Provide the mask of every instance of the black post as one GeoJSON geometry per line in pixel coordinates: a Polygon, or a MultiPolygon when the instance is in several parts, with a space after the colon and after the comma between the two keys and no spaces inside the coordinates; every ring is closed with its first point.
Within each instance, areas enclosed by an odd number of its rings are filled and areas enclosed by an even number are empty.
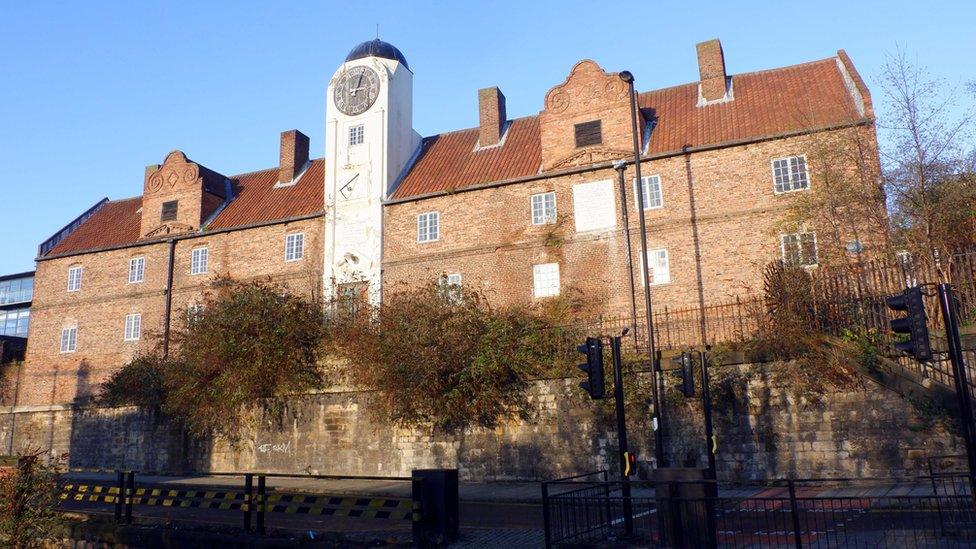
{"type": "Polygon", "coordinates": [[[973,477],[976,473],[976,427],[974,421],[970,386],[963,357],[958,325],[958,318],[957,307],[952,290],[951,285],[943,283],[938,285],[939,300],[943,317],[949,357],[953,366],[954,380],[959,406],[968,459],[969,477],[972,493],[976,498],[976,482],[973,477]]]}
{"type": "Polygon", "coordinates": [[[628,452],[627,430],[625,416],[621,352],[621,336],[615,336],[611,338],[612,357],[614,373],[614,391],[617,425],[618,447],[621,481],[621,489],[625,531],[628,536],[633,534],[633,516],[631,496],[631,488],[629,482],[629,478],[625,473],[628,466],[626,452],[628,452]]]}
{"type": "Polygon", "coordinates": [[[135,471],[128,471],[127,476],[127,490],[125,502],[125,521],[128,525],[132,523],[132,511],[133,501],[135,494],[135,484],[134,480],[135,476],[135,471]]]}
{"type": "Polygon", "coordinates": [[[653,324],[653,318],[650,291],[650,285],[647,279],[647,238],[641,177],[640,138],[638,127],[638,115],[634,82],[634,76],[628,71],[619,72],[620,78],[628,84],[630,99],[634,161],[637,186],[636,196],[644,271],[641,275],[643,281],[644,307],[647,327],[648,349],[654,381],[652,385],[652,401],[653,407],[652,426],[654,430],[656,467],[663,467],[667,465],[665,459],[663,433],[663,418],[659,393],[659,370],[657,366],[653,324]]]}
{"type": "Polygon", "coordinates": [[[802,544],[800,526],[794,481],[792,478],[788,480],[788,490],[789,496],[793,530],[796,549],[802,549],[802,544]]]}
{"type": "Polygon", "coordinates": [[[706,347],[706,351],[700,352],[701,375],[702,392],[701,395],[703,406],[708,468],[709,472],[709,479],[714,480],[717,478],[715,456],[717,449],[717,444],[714,439],[712,415],[712,405],[709,388],[709,381],[707,351],[710,347],[706,347]]]}
{"type": "Polygon", "coordinates": [[[549,512],[549,505],[548,484],[545,482],[541,483],[543,515],[545,547],[548,549],[551,547],[551,535],[550,528],[551,528],[549,512]]]}
{"type": "Polygon", "coordinates": [[[241,507],[243,511],[243,524],[245,533],[251,533],[251,505],[253,490],[253,474],[249,473],[245,475],[245,481],[242,505],[241,507]]]}
{"type": "Polygon", "coordinates": [[[259,475],[258,479],[257,496],[257,533],[263,535],[265,534],[265,517],[266,495],[266,475],[259,475]]]}
{"type": "Polygon", "coordinates": [[[116,523],[121,523],[122,517],[123,506],[125,495],[125,481],[124,472],[118,469],[117,474],[117,481],[118,493],[115,508],[115,519],[116,523]]]}

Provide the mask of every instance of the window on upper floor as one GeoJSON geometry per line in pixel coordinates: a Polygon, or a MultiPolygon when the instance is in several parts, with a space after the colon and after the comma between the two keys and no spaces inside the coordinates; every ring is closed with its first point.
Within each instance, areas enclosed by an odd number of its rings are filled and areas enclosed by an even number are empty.
{"type": "Polygon", "coordinates": [[[296,261],[302,259],[304,254],[304,233],[293,233],[286,235],[285,241],[285,261],[296,261]]]}
{"type": "Polygon", "coordinates": [[[81,288],[83,272],[83,268],[80,266],[73,266],[68,269],[67,287],[67,291],[72,292],[79,291],[81,288]]]}
{"type": "Polygon", "coordinates": [[[30,313],[29,309],[15,309],[4,311],[0,310],[0,335],[23,337],[28,336],[29,320],[30,313]]]}
{"type": "Polygon", "coordinates": [[[145,257],[137,257],[135,258],[130,258],[128,276],[128,283],[139,283],[144,281],[145,267],[145,257]]]}
{"type": "Polygon", "coordinates": [[[640,189],[644,208],[645,210],[663,208],[663,199],[660,176],[658,175],[643,176],[642,179],[640,189]]]}
{"type": "Polygon", "coordinates": [[[549,263],[545,264],[538,264],[533,266],[533,296],[537,298],[547,297],[559,295],[560,291],[560,275],[558,263],[549,263]]]}
{"type": "Polygon", "coordinates": [[[436,241],[439,239],[439,212],[428,212],[417,215],[417,242],[422,243],[436,241]]]}
{"type": "Polygon", "coordinates": [[[124,339],[126,341],[136,341],[140,339],[141,335],[141,314],[139,313],[127,314],[125,318],[124,339]]]}
{"type": "Polygon", "coordinates": [[[772,160],[772,166],[774,181],[774,192],[777,194],[807,189],[809,185],[808,173],[805,156],[802,155],[776,159],[772,160]]]}
{"type": "Polygon", "coordinates": [[[176,220],[177,216],[178,206],[178,200],[163,202],[162,206],[160,220],[163,221],[171,221],[176,220]]]}
{"type": "Polygon", "coordinates": [[[68,353],[76,351],[77,335],[77,325],[71,325],[73,326],[64,327],[61,332],[60,345],[60,353],[68,353]]]}
{"type": "Polygon", "coordinates": [[[602,143],[602,124],[601,120],[596,120],[576,124],[574,125],[575,147],[583,147],[593,145],[597,145],[602,143]]]}
{"type": "Polygon", "coordinates": [[[532,224],[536,225],[551,224],[556,222],[556,199],[554,191],[545,193],[537,194],[531,196],[531,210],[532,224]]]}
{"type": "Polygon", "coordinates": [[[781,235],[781,253],[784,264],[791,266],[815,266],[818,262],[818,256],[816,234],[813,232],[801,232],[803,233],[787,234],[781,235]]]}
{"type": "Polygon", "coordinates": [[[349,146],[353,146],[361,144],[364,142],[364,124],[360,124],[349,127],[349,138],[348,142],[349,146]]]}
{"type": "Polygon", "coordinates": [[[33,277],[26,277],[24,278],[16,278],[0,281],[0,305],[28,302],[32,300],[33,277]]]}
{"type": "Polygon", "coordinates": [[[647,265],[647,267],[644,280],[649,281],[650,285],[660,285],[670,283],[670,271],[668,250],[664,248],[659,249],[650,249],[647,253],[647,261],[641,261],[641,265],[647,265]]]}
{"type": "Polygon", "coordinates": [[[192,250],[191,255],[191,275],[204,274],[208,272],[208,267],[209,253],[207,247],[200,247],[192,250]]]}

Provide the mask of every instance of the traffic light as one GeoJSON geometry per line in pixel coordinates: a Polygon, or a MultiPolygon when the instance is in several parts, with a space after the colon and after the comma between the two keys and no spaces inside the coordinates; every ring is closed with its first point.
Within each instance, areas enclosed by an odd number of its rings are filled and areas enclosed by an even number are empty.
{"type": "Polygon", "coordinates": [[[602,399],[605,395],[605,386],[603,362],[603,344],[602,340],[598,338],[588,337],[585,343],[576,347],[578,351],[586,356],[586,362],[579,365],[580,369],[587,373],[588,380],[580,383],[580,387],[589,393],[592,399],[602,399]]]}
{"type": "Polygon", "coordinates": [[[683,351],[681,355],[672,358],[672,364],[679,373],[681,377],[681,382],[679,389],[685,397],[693,397],[695,393],[694,370],[692,357],[690,353],[683,351]]]}
{"type": "Polygon", "coordinates": [[[916,286],[907,289],[901,294],[886,298],[887,306],[894,311],[907,313],[907,316],[894,319],[890,322],[892,331],[897,334],[907,334],[908,340],[894,344],[896,349],[914,357],[918,361],[926,362],[931,360],[933,356],[927,325],[927,321],[921,289],[916,286]]]}
{"type": "Polygon", "coordinates": [[[636,454],[631,452],[624,452],[624,476],[628,477],[633,476],[636,472],[636,454]]]}

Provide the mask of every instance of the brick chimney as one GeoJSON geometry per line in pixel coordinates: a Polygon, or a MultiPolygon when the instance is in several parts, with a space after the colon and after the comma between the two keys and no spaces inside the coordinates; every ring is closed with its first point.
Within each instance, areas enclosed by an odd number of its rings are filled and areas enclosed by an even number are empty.
{"type": "Polygon", "coordinates": [[[727,94],[727,78],[722,47],[718,38],[704,42],[698,43],[696,47],[700,74],[700,83],[701,95],[705,101],[716,101],[725,98],[727,94]]]}
{"type": "Polygon", "coordinates": [[[480,120],[479,147],[485,147],[495,145],[500,141],[506,120],[505,98],[498,87],[490,87],[479,90],[479,116],[480,120]]]}
{"type": "Polygon", "coordinates": [[[297,130],[289,130],[281,133],[280,146],[279,183],[284,184],[291,183],[309,160],[309,138],[304,134],[297,130]]]}

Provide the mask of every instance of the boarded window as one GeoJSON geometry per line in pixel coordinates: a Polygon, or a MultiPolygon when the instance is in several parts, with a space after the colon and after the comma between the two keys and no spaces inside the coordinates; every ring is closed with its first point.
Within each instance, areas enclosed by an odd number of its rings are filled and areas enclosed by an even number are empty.
{"type": "Polygon", "coordinates": [[[575,141],[576,147],[583,147],[602,143],[602,136],[601,121],[597,120],[574,125],[575,135],[575,141]]]}
{"type": "Polygon", "coordinates": [[[176,219],[178,206],[178,201],[175,200],[162,203],[161,221],[171,221],[176,219]]]}

